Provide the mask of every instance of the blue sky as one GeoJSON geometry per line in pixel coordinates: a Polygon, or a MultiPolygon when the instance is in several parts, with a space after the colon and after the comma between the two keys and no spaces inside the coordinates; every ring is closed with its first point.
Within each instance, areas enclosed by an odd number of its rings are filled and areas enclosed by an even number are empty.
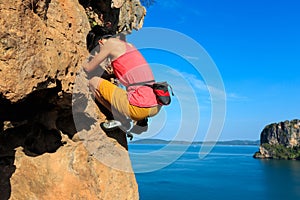
{"type": "MultiPolygon", "coordinates": [[[[219,140],[244,139],[259,140],[260,133],[265,126],[270,123],[299,118],[300,111],[299,107],[300,97],[299,89],[300,81],[299,77],[300,67],[300,2],[293,0],[278,1],[266,0],[253,0],[249,1],[239,0],[192,0],[188,1],[180,0],[156,0],[155,4],[148,8],[144,23],[144,28],[151,27],[158,27],[176,31],[183,34],[199,43],[207,52],[215,64],[222,78],[226,93],[226,116],[224,125],[219,140]]],[[[160,115],[167,118],[165,127],[155,131],[149,129],[156,134],[147,133],[145,137],[151,136],[155,138],[168,139],[174,139],[179,121],[184,120],[198,125],[197,134],[194,140],[202,140],[209,125],[211,116],[209,92],[204,90],[206,84],[202,77],[191,67],[187,57],[182,58],[163,51],[152,51],[147,49],[142,51],[147,60],[153,65],[155,75],[167,80],[173,84],[175,94],[182,92],[182,87],[179,91],[180,83],[189,85],[196,91],[197,105],[192,105],[196,110],[200,109],[200,121],[194,121],[193,112],[188,119],[182,119],[182,111],[177,107],[181,100],[174,99],[173,105],[164,109],[160,115]]],[[[152,121],[163,121],[159,115],[157,119],[153,118],[152,121]]],[[[148,40],[160,39],[148,37],[148,40]]],[[[173,41],[175,45],[180,42],[173,41]]],[[[132,35],[138,35],[140,31],[132,35]]],[[[179,44],[177,48],[183,48],[179,44]]]]}

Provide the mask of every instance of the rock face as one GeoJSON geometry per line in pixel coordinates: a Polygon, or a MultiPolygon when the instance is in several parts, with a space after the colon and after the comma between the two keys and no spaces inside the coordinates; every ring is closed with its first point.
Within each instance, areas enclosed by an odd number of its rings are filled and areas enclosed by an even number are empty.
{"type": "MultiPolygon", "coordinates": [[[[52,199],[126,199],[138,199],[137,188],[132,173],[121,171],[108,167],[100,162],[92,155],[87,152],[85,146],[81,143],[73,143],[69,141],[63,148],[59,148],[55,154],[51,154],[47,153],[37,157],[27,157],[21,149],[16,149],[15,160],[15,165],[16,169],[11,178],[12,191],[11,192],[11,199],[43,199],[47,200],[52,199]]],[[[130,161],[120,157],[124,161],[123,165],[130,166],[130,161]]]]}
{"type": "Polygon", "coordinates": [[[296,119],[291,121],[286,121],[278,123],[274,123],[269,125],[264,128],[261,134],[261,143],[259,152],[255,153],[254,158],[262,158],[285,159],[300,159],[300,120],[296,119]]]}
{"type": "Polygon", "coordinates": [[[134,29],[138,29],[142,27],[144,16],[146,11],[139,1],[125,0],[115,2],[114,7],[110,0],[14,0],[7,1],[0,0],[0,199],[120,199],[138,199],[138,191],[127,150],[127,142],[125,134],[119,131],[107,134],[102,131],[99,126],[100,121],[105,119],[104,111],[96,105],[89,93],[86,75],[82,72],[81,65],[88,55],[85,42],[87,33],[93,23],[101,23],[110,27],[117,33],[129,33],[134,29]],[[93,18],[88,14],[93,12],[93,18]]]}
{"type": "Polygon", "coordinates": [[[41,1],[37,0],[33,1],[29,0],[22,1],[18,0],[7,1],[1,0],[0,2],[1,16],[0,20],[1,28],[0,36],[1,40],[1,55],[0,62],[1,66],[0,77],[0,92],[2,95],[2,101],[7,100],[13,103],[21,101],[32,92],[47,89],[61,87],[64,92],[72,92],[72,83],[74,79],[76,68],[80,66],[80,62],[86,54],[85,45],[85,36],[90,28],[82,6],[74,0],[61,1],[55,0],[41,1]]]}
{"type": "MultiPolygon", "coordinates": [[[[99,24],[101,25],[102,23],[109,27],[114,31],[119,33],[121,32],[126,33],[130,33],[133,29],[138,30],[142,28],[144,17],[146,14],[146,10],[141,4],[139,0],[78,0],[83,6],[89,18],[89,23],[90,21],[91,26],[99,24]]],[[[150,5],[149,1],[146,5],[150,5]]]]}

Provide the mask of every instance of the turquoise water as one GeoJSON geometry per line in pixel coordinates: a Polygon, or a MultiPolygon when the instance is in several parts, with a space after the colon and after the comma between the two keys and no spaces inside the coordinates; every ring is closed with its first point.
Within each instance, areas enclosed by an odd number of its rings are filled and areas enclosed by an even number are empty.
{"type": "MultiPolygon", "coordinates": [[[[140,200],[165,199],[179,200],[183,199],[192,200],[222,200],[226,199],[235,200],[254,200],[265,200],[300,199],[300,161],[259,160],[252,158],[253,154],[258,150],[258,146],[215,146],[210,154],[203,159],[199,159],[198,154],[201,146],[190,146],[181,157],[171,164],[159,170],[145,173],[136,173],[136,177],[139,187],[140,200]]],[[[133,144],[129,146],[129,151],[135,153],[142,153],[146,156],[147,152],[157,151],[161,154],[165,153],[161,145],[141,145],[133,144]]],[[[138,171],[138,169],[141,165],[137,159],[133,157],[132,160],[133,168],[138,171]]],[[[147,160],[148,165],[155,165],[155,162],[162,162],[166,159],[147,160]]],[[[173,153],[176,154],[176,147],[173,153]]]]}

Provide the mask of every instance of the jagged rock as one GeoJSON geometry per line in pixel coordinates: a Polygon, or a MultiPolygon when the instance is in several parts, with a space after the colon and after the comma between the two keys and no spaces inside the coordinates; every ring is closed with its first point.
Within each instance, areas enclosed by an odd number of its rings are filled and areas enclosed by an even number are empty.
{"type": "Polygon", "coordinates": [[[85,36],[89,30],[89,25],[81,5],[74,0],[61,1],[55,0],[50,1],[28,0],[27,1],[15,0],[8,1],[0,0],[0,6],[1,14],[0,23],[1,27],[0,36],[0,77],[0,94],[2,94],[2,98],[6,99],[12,102],[18,102],[34,91],[58,87],[60,82],[63,92],[72,92],[72,84],[76,70],[79,67],[82,60],[87,54],[85,46],[85,36]]]}
{"type": "Polygon", "coordinates": [[[124,1],[126,2],[122,4],[120,15],[120,19],[118,27],[119,27],[118,31],[121,32],[125,32],[129,33],[133,30],[132,29],[138,30],[142,27],[144,19],[144,17],[146,14],[146,10],[141,4],[139,0],[133,0],[129,1],[124,1]],[[130,13],[130,15],[127,14],[130,13]]]}
{"type": "Polygon", "coordinates": [[[91,26],[97,25],[105,25],[110,28],[117,33],[122,33],[126,34],[131,33],[132,29],[138,30],[142,27],[145,15],[146,15],[146,10],[144,6],[142,6],[139,0],[78,0],[84,7],[89,19],[91,26]]]}
{"type": "Polygon", "coordinates": [[[80,66],[88,56],[85,40],[90,27],[90,23],[87,13],[87,3],[93,2],[94,7],[89,11],[96,14],[97,22],[106,25],[108,21],[117,33],[141,28],[146,11],[138,1],[127,0],[122,3],[120,8],[112,8],[110,0],[41,0],[12,0],[8,1],[0,0],[0,138],[0,199],[134,199],[138,199],[137,185],[132,170],[127,150],[127,142],[125,134],[119,131],[106,134],[101,130],[99,125],[100,121],[105,119],[105,110],[95,104],[88,91],[87,79],[80,66]]]}
{"type": "Polygon", "coordinates": [[[255,153],[254,158],[264,158],[287,159],[300,159],[300,120],[296,119],[288,122],[288,120],[283,122],[270,124],[265,127],[262,132],[260,141],[261,143],[259,151],[255,153]]]}
{"type": "MultiPolygon", "coordinates": [[[[68,141],[68,144],[61,148],[59,148],[55,154],[51,154],[47,153],[37,157],[27,157],[19,147],[16,151],[15,158],[15,164],[16,168],[11,178],[12,191],[11,194],[11,199],[30,199],[49,200],[54,199],[58,200],[73,199],[129,199],[138,199],[137,186],[134,180],[134,176],[132,173],[115,169],[102,163],[92,155],[87,152],[84,145],[80,142],[76,143],[68,141]]],[[[122,166],[129,168],[130,164],[129,159],[125,160],[121,156],[113,158],[123,160],[122,166]]]]}
{"type": "Polygon", "coordinates": [[[34,91],[58,87],[62,87],[62,91],[67,92],[71,92],[73,88],[74,77],[76,70],[80,67],[82,62],[87,56],[87,52],[85,46],[85,38],[90,28],[85,12],[83,7],[95,9],[99,13],[103,13],[104,17],[98,16],[98,21],[104,23],[111,22],[113,26],[117,26],[116,32],[120,32],[124,30],[130,33],[132,29],[141,29],[146,11],[138,0],[133,1],[127,0],[122,4],[121,11],[116,12],[117,9],[111,8],[111,1],[81,0],[82,6],[74,0],[61,1],[57,0],[14,0],[8,1],[0,0],[0,6],[1,14],[0,23],[1,27],[0,34],[0,78],[0,94],[3,96],[1,101],[8,100],[15,103],[21,100],[34,91]]]}

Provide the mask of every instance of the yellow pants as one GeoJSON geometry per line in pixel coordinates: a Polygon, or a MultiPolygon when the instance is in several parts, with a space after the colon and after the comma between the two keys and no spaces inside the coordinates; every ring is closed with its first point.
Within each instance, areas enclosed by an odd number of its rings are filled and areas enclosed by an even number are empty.
{"type": "Polygon", "coordinates": [[[124,90],[118,87],[112,83],[106,80],[102,80],[98,88],[102,98],[108,102],[109,102],[113,109],[117,111],[121,114],[131,118],[132,119],[137,121],[143,119],[147,117],[151,117],[157,114],[162,106],[157,106],[146,108],[138,107],[130,104],[127,97],[127,92],[124,90]]]}

